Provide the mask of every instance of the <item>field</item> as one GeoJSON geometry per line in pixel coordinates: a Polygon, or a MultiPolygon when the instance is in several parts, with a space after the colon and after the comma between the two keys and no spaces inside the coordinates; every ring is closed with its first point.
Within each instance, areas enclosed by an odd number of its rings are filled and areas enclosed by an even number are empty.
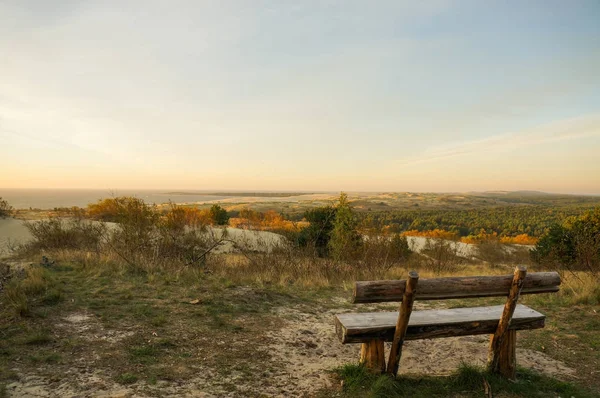
{"type": "MultiPolygon", "coordinates": [[[[364,388],[372,388],[374,396],[381,396],[367,378],[346,366],[357,362],[358,346],[342,346],[335,336],[331,319],[333,314],[350,310],[348,289],[342,284],[329,285],[322,281],[313,287],[254,282],[251,274],[239,277],[203,270],[187,270],[176,273],[137,274],[123,269],[102,267],[73,258],[73,253],[57,253],[51,259],[56,262],[49,267],[33,266],[24,282],[32,295],[25,304],[18,299],[3,310],[0,332],[3,337],[0,349],[0,391],[7,396],[44,396],[52,392],[65,396],[88,394],[159,396],[350,396],[363,396],[364,388]],[[359,392],[341,390],[338,377],[349,377],[350,382],[360,384],[359,392]],[[15,307],[23,316],[14,317],[15,307]]],[[[401,365],[401,383],[426,385],[420,396],[481,396],[484,378],[507,396],[529,396],[535,390],[539,396],[595,396],[600,387],[598,330],[600,326],[599,305],[588,297],[575,298],[566,291],[557,297],[545,296],[525,298],[524,302],[549,316],[546,329],[519,333],[518,362],[523,367],[516,385],[508,385],[470,368],[471,385],[455,385],[456,372],[463,361],[472,366],[484,364],[487,347],[486,335],[407,343],[401,365]]],[[[421,304],[417,307],[475,305],[472,301],[468,303],[457,301],[421,304]]],[[[459,274],[490,272],[482,267],[460,269],[459,274]]]]}
{"type": "MultiPolygon", "coordinates": [[[[508,274],[516,264],[528,263],[530,271],[543,269],[529,261],[526,248],[509,250],[497,259],[479,250],[479,246],[460,243],[460,251],[441,241],[417,237],[407,240],[415,253],[391,262],[389,240],[373,236],[365,241],[357,257],[338,259],[318,255],[307,248],[279,245],[263,251],[265,233],[230,229],[224,241],[215,226],[196,236],[166,222],[170,216],[142,206],[132,219],[110,224],[108,235],[97,221],[65,221],[38,229],[35,236],[0,261],[0,397],[55,396],[338,397],[481,397],[486,389],[496,397],[600,397],[600,292],[596,276],[584,271],[564,272],[560,293],[522,297],[521,302],[547,315],[546,328],[518,333],[517,360],[519,367],[517,382],[509,382],[484,372],[489,336],[471,336],[406,342],[398,379],[372,375],[358,364],[359,345],[341,345],[334,331],[333,315],[342,312],[397,309],[395,304],[353,306],[349,301],[355,280],[403,279],[411,268],[419,271],[422,278],[442,276],[508,274]],[[228,250],[215,250],[188,262],[188,238],[196,245],[230,245],[228,250]],[[251,245],[239,245],[245,234],[256,234],[251,245]],[[140,222],[139,214],[146,214],[150,223],[140,222]]],[[[445,308],[502,304],[503,298],[417,302],[415,309],[445,308]]],[[[582,209],[590,203],[580,203],[510,205],[519,207],[548,206],[556,212],[582,209]]],[[[351,201],[360,217],[360,200],[351,201]]],[[[1,220],[15,230],[16,220],[1,220]]]]}

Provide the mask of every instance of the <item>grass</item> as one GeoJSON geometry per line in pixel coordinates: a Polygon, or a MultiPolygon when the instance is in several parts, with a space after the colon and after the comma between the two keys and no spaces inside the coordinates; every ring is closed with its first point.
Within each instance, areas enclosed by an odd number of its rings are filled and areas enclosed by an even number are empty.
{"type": "Polygon", "coordinates": [[[126,384],[131,384],[135,383],[138,379],[138,376],[135,375],[130,373],[123,373],[118,376],[117,381],[121,384],[128,385],[126,384]]]}
{"type": "MultiPolygon", "coordinates": [[[[228,268],[224,273],[214,267],[211,273],[202,268],[170,269],[144,273],[102,258],[64,251],[50,254],[57,264],[49,268],[33,267],[21,280],[12,280],[0,300],[10,305],[0,305],[0,391],[21,374],[34,374],[51,379],[69,372],[79,358],[94,358],[86,366],[106,372],[111,379],[123,385],[161,386],[162,382],[184,384],[202,375],[210,375],[210,390],[223,391],[242,396],[260,396],[260,386],[269,382],[264,372],[283,367],[268,351],[265,333],[278,330],[284,320],[272,311],[279,307],[301,308],[306,313],[318,313],[328,309],[353,308],[349,301],[351,283],[326,278],[325,274],[316,275],[311,286],[310,274],[296,280],[268,278],[261,272],[253,274],[233,256],[225,257],[218,264],[228,268]],[[73,313],[86,319],[78,323],[65,320],[73,313]],[[256,392],[249,392],[240,386],[256,386],[256,392]],[[24,301],[27,311],[19,311],[24,301]]],[[[543,351],[577,370],[576,384],[561,382],[521,369],[518,383],[508,383],[467,366],[451,377],[407,377],[396,380],[370,375],[361,368],[348,365],[335,373],[344,383],[344,389],[332,388],[321,391],[323,396],[365,397],[436,396],[482,396],[484,377],[491,386],[495,396],[595,396],[588,391],[600,390],[599,315],[597,286],[579,276],[564,280],[569,287],[558,294],[523,297],[522,302],[548,315],[547,328],[520,333],[518,346],[543,351]]],[[[463,276],[511,272],[479,266],[459,267],[457,273],[463,276]]],[[[502,299],[450,300],[444,305],[457,306],[503,303],[502,299]]],[[[400,279],[406,275],[406,269],[393,268],[383,276],[400,279]]],[[[421,277],[434,277],[431,271],[421,271],[421,277]]],[[[159,390],[153,391],[147,395],[161,395],[159,390]]]]}
{"type": "Polygon", "coordinates": [[[302,296],[276,286],[271,289],[258,286],[241,286],[221,277],[190,269],[175,273],[170,272],[146,274],[107,267],[90,267],[71,262],[65,256],[53,267],[43,269],[36,281],[44,281],[40,288],[30,289],[33,283],[26,278],[12,281],[14,290],[22,293],[28,304],[28,312],[22,316],[15,313],[15,307],[0,305],[0,385],[10,384],[14,374],[11,369],[18,368],[20,374],[36,374],[52,379],[58,374],[68,374],[76,358],[86,358],[91,368],[106,371],[121,384],[133,384],[142,381],[155,386],[160,380],[181,384],[211,368],[216,374],[214,383],[222,390],[236,391],[238,382],[229,376],[234,373],[249,383],[260,383],[252,376],[263,372],[263,364],[271,361],[269,354],[260,348],[264,334],[281,323],[271,312],[275,307],[310,302],[312,295],[302,296]],[[72,323],[67,317],[73,314],[86,318],[80,323],[72,323]]]}
{"type": "Polygon", "coordinates": [[[409,397],[413,398],[446,397],[482,397],[487,386],[495,397],[576,397],[581,398],[598,396],[573,384],[546,377],[525,369],[519,369],[516,382],[511,382],[494,375],[489,374],[479,368],[463,365],[452,375],[445,377],[433,377],[403,376],[395,379],[386,375],[375,375],[367,371],[363,366],[355,365],[348,365],[335,370],[336,375],[343,381],[343,389],[338,393],[340,397],[382,398],[409,397]]]}

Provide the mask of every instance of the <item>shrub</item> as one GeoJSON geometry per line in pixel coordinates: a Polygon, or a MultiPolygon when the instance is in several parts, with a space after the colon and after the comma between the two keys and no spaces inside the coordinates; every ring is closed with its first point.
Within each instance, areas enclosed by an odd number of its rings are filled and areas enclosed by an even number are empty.
{"type": "Polygon", "coordinates": [[[559,269],[588,271],[597,276],[600,275],[600,207],[586,213],[579,217],[569,219],[561,225],[557,224],[551,227],[547,234],[542,237],[531,252],[532,260],[540,264],[559,269]]]}
{"type": "Polygon", "coordinates": [[[348,199],[347,194],[341,193],[338,204],[336,208],[335,218],[333,222],[333,227],[331,231],[330,240],[328,244],[331,255],[338,260],[351,258],[355,256],[362,243],[362,238],[357,230],[358,223],[348,199]]]}
{"type": "Polygon", "coordinates": [[[210,215],[213,222],[217,225],[227,225],[229,218],[229,217],[226,210],[219,205],[215,204],[211,206],[210,211],[210,215]]]}
{"type": "Polygon", "coordinates": [[[302,229],[298,234],[296,242],[301,247],[310,247],[318,256],[323,257],[328,256],[328,249],[337,209],[330,206],[325,206],[305,211],[304,217],[309,224],[306,228],[302,229]]]}
{"type": "Polygon", "coordinates": [[[1,197],[0,198],[0,218],[6,218],[11,216],[13,212],[13,208],[8,202],[1,197]]]}
{"type": "Polygon", "coordinates": [[[77,249],[99,251],[103,239],[106,235],[106,227],[104,224],[91,222],[78,219],[65,220],[57,218],[51,218],[46,220],[42,220],[25,224],[34,239],[25,247],[29,249],[40,249],[44,250],[55,249],[77,249]]]}
{"type": "Polygon", "coordinates": [[[26,269],[22,277],[14,276],[6,286],[3,293],[0,297],[3,301],[1,306],[11,309],[14,314],[18,316],[25,316],[29,315],[34,304],[45,304],[49,305],[56,304],[62,297],[60,291],[53,287],[54,282],[46,270],[38,266],[26,269]]]}
{"type": "Polygon", "coordinates": [[[427,239],[425,246],[422,252],[425,264],[425,267],[431,270],[435,273],[438,274],[451,271],[459,264],[458,250],[455,242],[442,239],[427,239]]]}

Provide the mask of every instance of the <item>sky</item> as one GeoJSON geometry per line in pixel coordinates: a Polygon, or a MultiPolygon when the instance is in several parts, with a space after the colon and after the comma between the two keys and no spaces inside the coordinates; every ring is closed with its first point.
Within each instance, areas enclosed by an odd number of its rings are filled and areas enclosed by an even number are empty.
{"type": "Polygon", "coordinates": [[[600,3],[596,1],[482,1],[478,0],[384,1],[226,1],[0,0],[0,188],[201,189],[351,191],[412,191],[445,192],[500,190],[537,190],[549,192],[600,194],[600,3]]]}

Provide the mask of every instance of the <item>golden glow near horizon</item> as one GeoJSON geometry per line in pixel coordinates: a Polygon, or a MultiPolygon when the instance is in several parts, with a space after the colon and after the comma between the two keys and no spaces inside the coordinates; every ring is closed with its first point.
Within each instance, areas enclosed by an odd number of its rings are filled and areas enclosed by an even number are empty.
{"type": "Polygon", "coordinates": [[[600,5],[594,2],[489,4],[454,2],[378,2],[376,6],[358,2],[278,4],[262,9],[250,4],[192,3],[175,9],[159,1],[139,4],[111,1],[55,2],[51,5],[11,1],[0,3],[0,54],[8,54],[0,63],[0,188],[201,189],[359,191],[423,191],[520,190],[600,194],[600,41],[600,5]]]}

